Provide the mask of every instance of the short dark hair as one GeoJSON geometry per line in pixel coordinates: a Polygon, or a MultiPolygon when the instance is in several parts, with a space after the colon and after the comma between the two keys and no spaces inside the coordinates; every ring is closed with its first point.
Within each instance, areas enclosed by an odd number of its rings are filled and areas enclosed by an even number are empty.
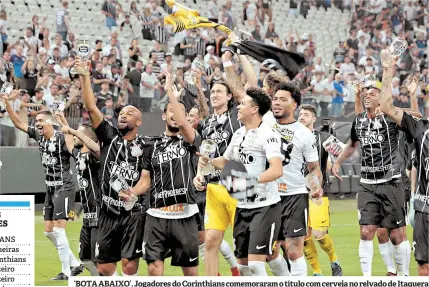
{"type": "Polygon", "coordinates": [[[316,108],[312,105],[308,104],[302,104],[304,105],[300,106],[300,110],[304,110],[309,111],[316,117],[317,117],[317,112],[316,108]]]}
{"type": "Polygon", "coordinates": [[[228,94],[231,94],[232,93],[231,89],[227,83],[223,80],[218,80],[220,81],[216,81],[213,85],[212,87],[217,84],[225,86],[228,94]]]}
{"type": "Polygon", "coordinates": [[[302,105],[301,104],[301,94],[299,89],[291,82],[282,82],[277,85],[275,90],[274,93],[275,94],[279,91],[287,91],[291,93],[291,97],[293,98],[297,105],[298,106],[302,105]]]}
{"type": "Polygon", "coordinates": [[[260,111],[258,111],[261,116],[264,116],[271,108],[271,99],[268,94],[264,92],[265,91],[260,88],[253,87],[246,89],[246,93],[249,97],[253,98],[252,99],[258,107],[260,111]]]}
{"type": "Polygon", "coordinates": [[[53,117],[52,113],[48,110],[44,109],[39,111],[35,114],[38,115],[46,115],[50,117],[53,117]]]}
{"type": "Polygon", "coordinates": [[[89,138],[95,142],[98,142],[98,138],[95,132],[91,123],[89,122],[86,122],[81,124],[81,125],[85,130],[85,135],[89,137],[89,138]]]}
{"type": "MultiPolygon", "coordinates": [[[[168,107],[168,106],[170,103],[170,101],[168,100],[165,105],[164,108],[163,112],[165,113],[167,111],[168,107]]],[[[185,109],[186,109],[186,105],[185,104],[182,100],[178,100],[180,105],[181,103],[184,107],[185,105],[185,109]]]]}
{"type": "Polygon", "coordinates": [[[277,71],[270,71],[265,77],[265,79],[264,79],[268,85],[269,88],[274,89],[275,89],[277,85],[283,81],[287,81],[287,77],[279,72],[277,71]]]}

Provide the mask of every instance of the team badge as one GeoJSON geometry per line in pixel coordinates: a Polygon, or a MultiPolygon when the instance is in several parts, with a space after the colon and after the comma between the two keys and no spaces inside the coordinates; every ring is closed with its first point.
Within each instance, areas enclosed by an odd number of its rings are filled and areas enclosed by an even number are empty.
{"type": "Polygon", "coordinates": [[[142,151],[139,145],[135,144],[131,147],[131,155],[135,157],[137,157],[141,156],[143,152],[142,151]]]}
{"type": "Polygon", "coordinates": [[[382,128],[382,124],[380,123],[379,119],[376,118],[374,119],[373,128],[378,129],[382,128]]]}
{"type": "Polygon", "coordinates": [[[219,117],[217,121],[219,124],[224,124],[226,122],[227,118],[228,117],[224,114],[223,114],[220,116],[219,117]]]}
{"type": "Polygon", "coordinates": [[[48,147],[48,151],[53,152],[55,151],[55,145],[52,141],[51,143],[49,143],[48,147]]]}

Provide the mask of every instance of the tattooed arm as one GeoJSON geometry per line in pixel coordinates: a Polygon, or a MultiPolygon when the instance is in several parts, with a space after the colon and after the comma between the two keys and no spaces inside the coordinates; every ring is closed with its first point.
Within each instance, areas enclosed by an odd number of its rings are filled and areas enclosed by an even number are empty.
{"type": "Polygon", "coordinates": [[[206,98],[205,94],[202,88],[201,83],[202,72],[198,71],[197,73],[196,71],[196,86],[198,90],[197,94],[198,108],[198,112],[200,119],[203,119],[209,115],[209,109],[206,98]]]}
{"type": "Polygon", "coordinates": [[[257,87],[258,79],[258,78],[254,70],[253,66],[247,57],[248,56],[242,55],[239,56],[241,66],[246,77],[247,81],[244,88],[255,87],[257,87]]]}
{"type": "Polygon", "coordinates": [[[225,67],[226,62],[227,63],[231,63],[232,59],[233,56],[231,52],[227,51],[225,51],[225,52],[222,56],[222,60],[224,64],[224,70],[226,75],[225,74],[226,79],[225,79],[231,91],[234,98],[237,102],[241,102],[245,95],[246,95],[244,87],[242,83],[241,82],[239,75],[235,72],[234,67],[233,65],[225,67]]]}
{"type": "Polygon", "coordinates": [[[384,68],[383,69],[382,85],[380,95],[380,107],[382,112],[386,114],[394,120],[396,124],[400,126],[403,118],[403,113],[402,109],[398,108],[393,105],[392,92],[392,87],[393,67],[384,68]]]}

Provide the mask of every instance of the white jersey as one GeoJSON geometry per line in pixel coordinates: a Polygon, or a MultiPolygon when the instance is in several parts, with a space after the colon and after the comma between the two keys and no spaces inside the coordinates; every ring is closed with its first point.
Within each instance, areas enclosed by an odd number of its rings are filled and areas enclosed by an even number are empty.
{"type": "MultiPolygon", "coordinates": [[[[269,165],[268,161],[273,158],[279,158],[284,161],[284,156],[281,151],[281,141],[279,135],[269,129],[265,129],[261,126],[256,129],[246,131],[246,128],[243,126],[234,133],[230,142],[223,156],[226,160],[232,160],[243,163],[247,170],[248,175],[251,177],[256,177],[266,170],[269,165]]],[[[259,184],[256,187],[257,198],[252,202],[245,200],[239,200],[236,207],[249,209],[252,208],[257,208],[271,205],[280,201],[280,197],[277,189],[277,185],[275,181],[272,182],[259,184]]]]}
{"type": "Polygon", "coordinates": [[[267,113],[262,126],[269,127],[281,137],[282,145],[282,151],[285,157],[283,164],[283,177],[277,180],[279,194],[283,196],[308,193],[304,175],[306,163],[311,162],[318,162],[319,157],[315,138],[312,132],[302,124],[298,122],[283,125],[276,122],[272,113],[267,113]]]}

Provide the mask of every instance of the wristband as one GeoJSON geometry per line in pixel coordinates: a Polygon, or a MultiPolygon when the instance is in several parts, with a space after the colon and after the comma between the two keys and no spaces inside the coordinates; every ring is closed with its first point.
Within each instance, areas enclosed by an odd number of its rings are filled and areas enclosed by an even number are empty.
{"type": "Polygon", "coordinates": [[[225,61],[227,62],[223,62],[223,67],[225,68],[230,67],[234,66],[233,65],[231,61],[225,61]]]}
{"type": "Polygon", "coordinates": [[[260,176],[258,176],[257,179],[257,183],[260,183],[260,176]]]}

